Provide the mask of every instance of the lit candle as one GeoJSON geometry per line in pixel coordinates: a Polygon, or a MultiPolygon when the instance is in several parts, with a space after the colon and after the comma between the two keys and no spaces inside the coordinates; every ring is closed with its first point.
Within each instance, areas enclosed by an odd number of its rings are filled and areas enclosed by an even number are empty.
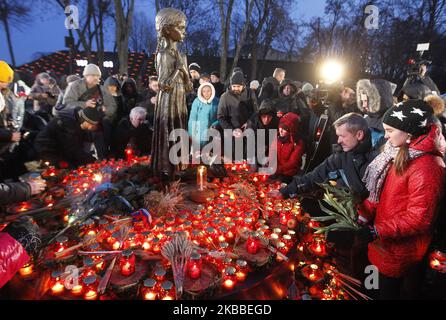
{"type": "Polygon", "coordinates": [[[84,287],[85,285],[84,295],[84,299],[87,300],[96,300],[98,296],[96,284],[97,283],[97,279],[96,275],[92,275],[83,279],[84,287]]]}
{"type": "Polygon", "coordinates": [[[161,267],[160,267],[156,269],[154,273],[155,279],[160,282],[163,282],[161,281],[165,280],[166,273],[167,273],[165,269],[161,267]]]}
{"type": "Polygon", "coordinates": [[[31,261],[30,263],[26,264],[26,265],[19,269],[19,273],[22,277],[26,278],[30,276],[33,272],[33,265],[31,261]]]}
{"type": "Polygon", "coordinates": [[[244,260],[237,260],[236,262],[236,266],[237,270],[236,275],[237,281],[242,282],[246,279],[247,273],[247,262],[244,260]]]}
{"type": "Polygon", "coordinates": [[[88,257],[83,259],[83,265],[84,267],[83,276],[86,277],[93,275],[95,275],[95,270],[94,272],[95,265],[94,260],[90,257],[88,257]]]}
{"type": "Polygon", "coordinates": [[[149,278],[144,281],[144,285],[142,289],[142,296],[144,300],[156,300],[157,296],[156,287],[156,280],[149,278]]]}
{"type": "Polygon", "coordinates": [[[259,243],[257,237],[253,234],[251,234],[248,238],[246,242],[246,249],[249,254],[255,254],[258,252],[259,248],[259,243]]]}
{"type": "Polygon", "coordinates": [[[51,291],[52,295],[55,295],[56,296],[61,294],[64,290],[64,285],[62,279],[61,281],[61,276],[62,272],[58,271],[53,271],[51,277],[51,285],[50,283],[51,291]]]}
{"type": "Polygon", "coordinates": [[[189,262],[187,268],[188,274],[191,279],[196,279],[200,278],[201,275],[202,263],[201,255],[197,253],[192,253],[189,259],[189,262]]]}
{"type": "Polygon", "coordinates": [[[61,252],[68,248],[68,238],[65,236],[60,236],[56,238],[56,246],[55,251],[58,252],[56,253],[61,252]]]}
{"type": "Polygon", "coordinates": [[[173,283],[170,281],[163,281],[161,285],[161,289],[160,296],[162,300],[173,300],[175,295],[174,291],[173,290],[173,283]]]}
{"type": "Polygon", "coordinates": [[[132,275],[135,271],[135,256],[132,250],[124,250],[121,257],[120,264],[121,274],[124,276],[128,276],[132,275]]]}
{"type": "Polygon", "coordinates": [[[202,165],[203,166],[199,166],[197,170],[197,183],[199,186],[199,190],[203,190],[205,185],[205,181],[207,178],[207,169],[206,167],[202,165]]]}
{"type": "Polygon", "coordinates": [[[76,296],[80,296],[83,292],[83,288],[82,284],[78,284],[78,285],[73,286],[71,290],[71,293],[76,296]]]}
{"type": "Polygon", "coordinates": [[[314,264],[311,264],[310,267],[311,271],[309,275],[309,279],[313,281],[317,279],[317,276],[316,271],[318,270],[318,266],[314,264]]]}
{"type": "Polygon", "coordinates": [[[226,267],[224,270],[223,285],[226,289],[231,290],[235,286],[236,282],[236,268],[232,267],[226,267]]]}

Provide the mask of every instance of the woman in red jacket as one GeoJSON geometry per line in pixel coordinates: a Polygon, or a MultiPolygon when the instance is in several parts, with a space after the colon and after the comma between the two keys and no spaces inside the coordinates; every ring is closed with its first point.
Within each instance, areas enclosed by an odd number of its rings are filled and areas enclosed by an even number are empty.
{"type": "Polygon", "coordinates": [[[383,118],[385,136],[388,140],[382,153],[371,162],[363,179],[370,193],[369,198],[365,201],[360,220],[373,222],[373,226],[368,229],[375,240],[368,245],[368,260],[379,269],[379,299],[412,299],[417,297],[418,289],[420,283],[422,262],[427,253],[432,237],[432,229],[438,203],[442,194],[445,175],[445,165],[436,145],[436,127],[428,124],[433,110],[422,100],[409,100],[387,111],[383,118]]]}
{"type": "Polygon", "coordinates": [[[299,116],[294,113],[290,112],[281,117],[279,124],[279,133],[277,139],[277,168],[275,175],[285,182],[290,180],[295,175],[299,173],[302,162],[302,157],[304,153],[304,145],[303,140],[298,132],[300,120],[299,116]]]}

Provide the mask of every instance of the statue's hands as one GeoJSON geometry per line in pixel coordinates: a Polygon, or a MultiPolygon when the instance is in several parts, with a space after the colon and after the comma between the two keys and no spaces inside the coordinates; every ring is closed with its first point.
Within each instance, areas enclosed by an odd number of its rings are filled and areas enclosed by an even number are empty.
{"type": "Polygon", "coordinates": [[[188,93],[192,92],[193,91],[194,91],[193,83],[189,80],[189,82],[188,80],[185,86],[185,91],[188,93]]]}
{"type": "Polygon", "coordinates": [[[170,79],[165,79],[167,80],[163,80],[159,83],[160,89],[161,90],[165,92],[171,92],[173,88],[172,85],[172,80],[170,79]]]}

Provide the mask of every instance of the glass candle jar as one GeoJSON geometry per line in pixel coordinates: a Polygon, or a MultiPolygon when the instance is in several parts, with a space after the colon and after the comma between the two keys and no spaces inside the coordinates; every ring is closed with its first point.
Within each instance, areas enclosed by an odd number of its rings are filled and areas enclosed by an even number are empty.
{"type": "Polygon", "coordinates": [[[247,273],[247,261],[239,259],[239,260],[236,261],[236,269],[237,269],[236,273],[236,277],[237,281],[242,282],[246,279],[247,273]]]}
{"type": "Polygon", "coordinates": [[[120,263],[120,267],[121,273],[124,276],[128,276],[132,275],[135,271],[135,256],[132,250],[124,250],[121,255],[120,263]]]}
{"type": "Polygon", "coordinates": [[[51,275],[50,286],[51,290],[51,294],[54,296],[57,296],[63,293],[65,288],[63,280],[61,278],[62,272],[60,271],[53,271],[51,275]]]}
{"type": "Polygon", "coordinates": [[[57,237],[55,241],[56,241],[55,251],[58,253],[59,252],[61,252],[67,249],[68,247],[68,241],[69,241],[68,237],[64,236],[61,236],[57,237]]]}
{"type": "Polygon", "coordinates": [[[161,300],[174,300],[175,294],[173,283],[170,281],[163,281],[161,284],[161,290],[159,295],[161,300]]]}
{"type": "Polygon", "coordinates": [[[160,239],[155,237],[154,239],[153,237],[152,244],[152,251],[155,253],[160,253],[161,250],[160,239]]]}
{"type": "Polygon", "coordinates": [[[165,280],[166,273],[167,273],[165,269],[161,267],[159,267],[155,270],[154,275],[155,279],[159,282],[161,282],[165,280]]]}
{"type": "Polygon", "coordinates": [[[97,285],[97,279],[96,275],[92,275],[83,279],[84,293],[84,299],[87,300],[95,300],[98,298],[97,285]]]}
{"type": "Polygon", "coordinates": [[[84,277],[87,277],[91,275],[95,275],[95,265],[96,267],[94,260],[90,257],[88,257],[83,259],[83,265],[84,269],[82,273],[83,278],[84,277]]]}
{"type": "Polygon", "coordinates": [[[32,274],[33,272],[33,268],[34,266],[32,261],[31,261],[25,265],[21,268],[19,269],[19,273],[21,277],[25,278],[29,278],[32,274]]]}
{"type": "Polygon", "coordinates": [[[189,259],[188,265],[187,266],[187,270],[188,276],[192,279],[196,279],[200,278],[202,269],[202,259],[200,254],[198,253],[192,253],[189,259]]]}
{"type": "Polygon", "coordinates": [[[97,231],[96,229],[94,220],[91,219],[87,219],[82,225],[82,233],[85,235],[92,236],[96,235],[97,231]]]}
{"type": "Polygon", "coordinates": [[[258,238],[252,233],[251,233],[246,242],[246,249],[249,254],[256,254],[258,251],[260,247],[260,244],[258,238]]]}
{"type": "Polygon", "coordinates": [[[113,250],[119,250],[121,246],[121,242],[119,240],[120,236],[120,232],[119,231],[115,231],[107,240],[107,242],[111,245],[113,250]]]}
{"type": "Polygon", "coordinates": [[[141,289],[142,297],[144,300],[156,300],[158,295],[156,287],[157,283],[155,279],[151,278],[144,280],[143,288],[141,289]]]}
{"type": "Polygon", "coordinates": [[[223,274],[223,285],[225,289],[232,290],[236,283],[236,268],[232,267],[233,266],[229,266],[225,268],[223,274]]]}

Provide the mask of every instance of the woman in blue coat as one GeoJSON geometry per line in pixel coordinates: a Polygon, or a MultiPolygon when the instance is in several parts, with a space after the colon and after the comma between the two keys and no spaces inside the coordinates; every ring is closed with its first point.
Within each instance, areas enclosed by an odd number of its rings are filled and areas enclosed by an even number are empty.
{"type": "Polygon", "coordinates": [[[202,83],[198,89],[197,93],[197,97],[193,102],[188,124],[188,132],[192,140],[192,146],[200,146],[200,149],[209,141],[208,136],[208,129],[218,125],[217,114],[218,105],[219,99],[215,95],[215,89],[211,83],[202,83]]]}

